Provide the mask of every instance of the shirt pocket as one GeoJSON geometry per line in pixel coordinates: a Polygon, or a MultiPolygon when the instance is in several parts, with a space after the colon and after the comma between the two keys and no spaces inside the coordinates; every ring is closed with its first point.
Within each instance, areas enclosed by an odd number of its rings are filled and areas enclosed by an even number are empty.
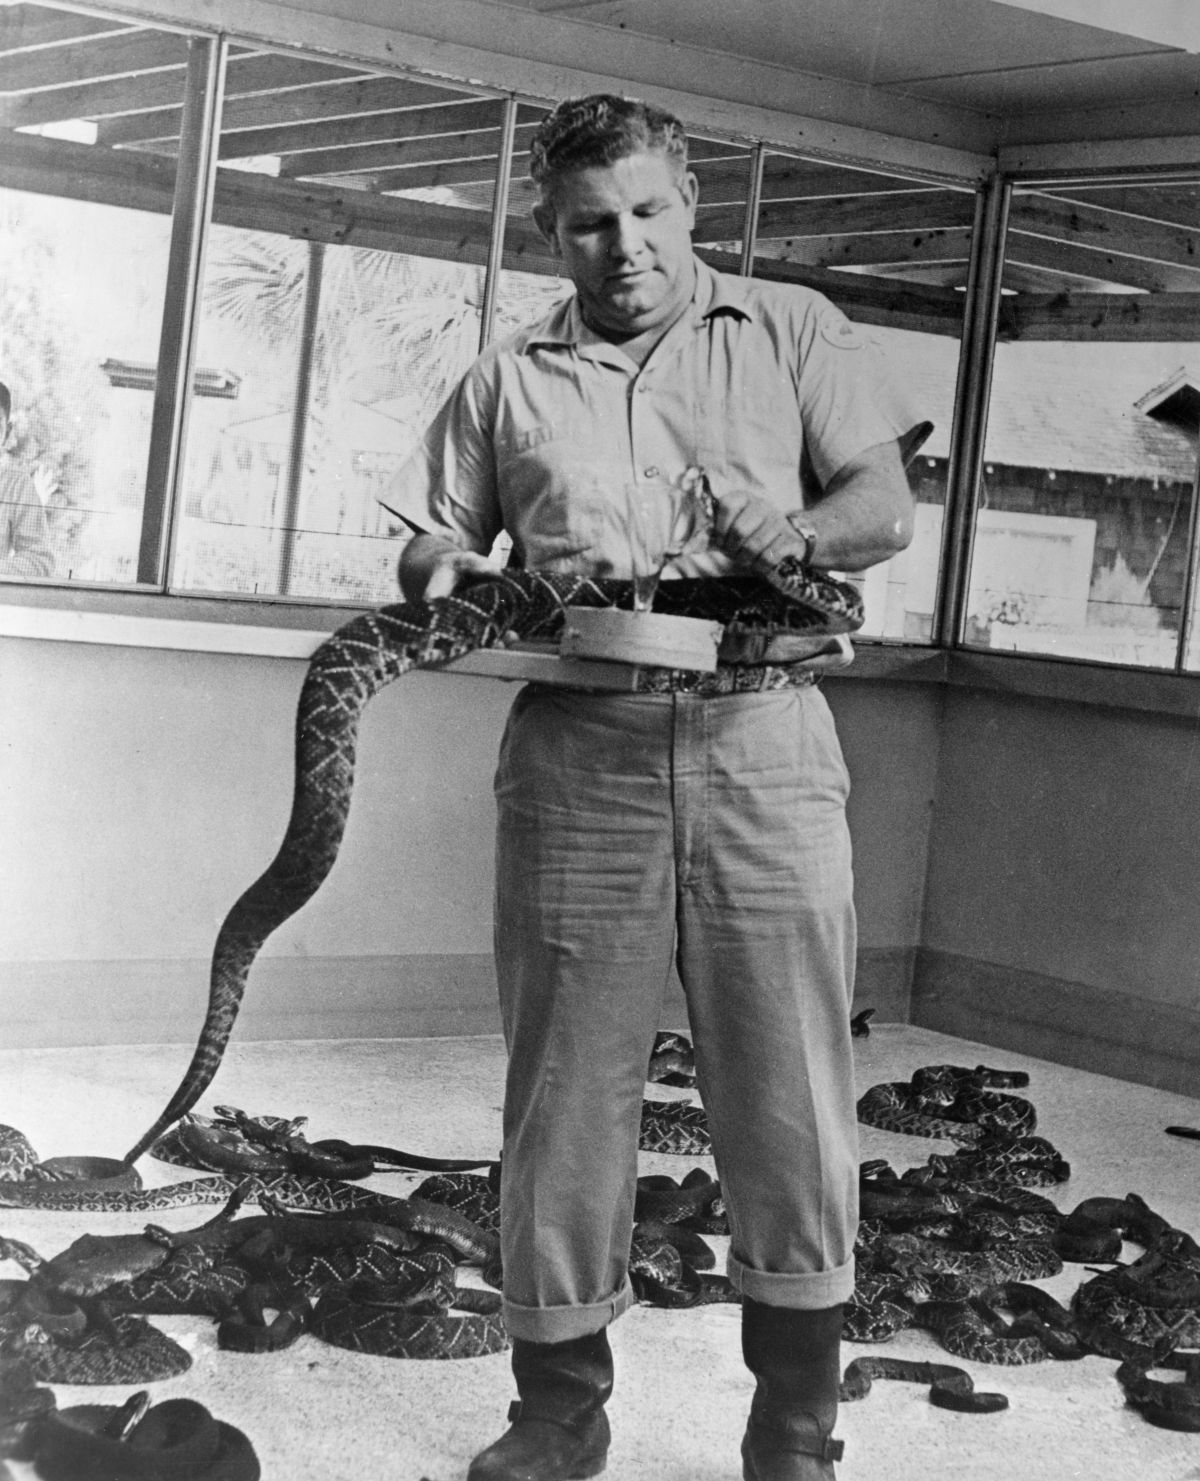
{"type": "Polygon", "coordinates": [[[605,524],[604,497],[606,478],[603,453],[595,441],[594,429],[573,429],[561,423],[542,423],[513,434],[497,450],[497,477],[505,525],[523,551],[526,565],[532,569],[600,574],[603,559],[599,549],[605,524]]]}
{"type": "Polygon", "coordinates": [[[783,377],[775,377],[756,386],[754,395],[741,397],[735,402],[725,428],[725,453],[729,476],[740,487],[770,493],[784,508],[799,508],[799,486],[804,444],[802,416],[791,383],[783,377]]]}

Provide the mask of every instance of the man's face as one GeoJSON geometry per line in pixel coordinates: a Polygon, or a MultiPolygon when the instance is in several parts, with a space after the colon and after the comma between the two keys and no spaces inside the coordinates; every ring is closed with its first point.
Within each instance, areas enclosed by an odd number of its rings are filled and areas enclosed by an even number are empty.
{"type": "Polygon", "coordinates": [[[695,284],[691,241],[698,190],[694,175],[680,173],[663,151],[648,149],[622,158],[608,166],[583,168],[563,176],[555,183],[551,200],[535,208],[535,220],[576,287],[585,318],[597,330],[628,337],[669,325],[689,301],[695,284]]]}

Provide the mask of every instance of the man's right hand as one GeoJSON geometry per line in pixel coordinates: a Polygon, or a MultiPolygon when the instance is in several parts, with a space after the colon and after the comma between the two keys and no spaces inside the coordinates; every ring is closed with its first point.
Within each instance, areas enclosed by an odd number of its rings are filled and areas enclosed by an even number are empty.
{"type": "Polygon", "coordinates": [[[497,574],[500,568],[487,557],[476,552],[466,551],[437,536],[422,534],[413,537],[406,545],[400,557],[399,578],[402,593],[406,600],[432,600],[450,595],[469,576],[489,577],[497,574]]]}

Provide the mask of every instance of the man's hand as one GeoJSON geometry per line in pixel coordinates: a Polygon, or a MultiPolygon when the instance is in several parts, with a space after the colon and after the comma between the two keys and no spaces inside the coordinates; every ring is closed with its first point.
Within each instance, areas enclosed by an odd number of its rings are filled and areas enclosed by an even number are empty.
{"type": "Polygon", "coordinates": [[[426,584],[423,596],[426,601],[452,594],[468,576],[477,576],[485,579],[498,574],[500,568],[488,558],[477,553],[461,551],[440,557],[436,562],[426,584]]]}
{"type": "Polygon", "coordinates": [[[466,551],[439,537],[424,534],[415,536],[407,543],[401,556],[399,574],[402,591],[406,600],[432,600],[450,595],[469,576],[491,577],[499,573],[499,567],[487,557],[476,552],[466,551]]]}
{"type": "Polygon", "coordinates": [[[715,509],[712,543],[738,565],[762,575],[771,570],[788,554],[803,558],[806,552],[806,542],[792,526],[781,509],[760,495],[738,490],[713,493],[715,509]]]}

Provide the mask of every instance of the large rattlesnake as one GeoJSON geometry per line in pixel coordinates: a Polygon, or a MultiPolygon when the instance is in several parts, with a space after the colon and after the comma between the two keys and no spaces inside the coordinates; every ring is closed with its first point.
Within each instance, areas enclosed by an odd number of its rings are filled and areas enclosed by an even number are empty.
{"type": "MultiPolygon", "coordinates": [[[[193,1107],[216,1073],[238,1012],[250,967],[266,938],[310,899],[332,869],[344,834],[352,792],[358,721],[365,704],[380,688],[413,669],[442,666],[477,649],[495,646],[513,638],[551,641],[560,634],[567,606],[629,606],[632,599],[632,583],[507,571],[442,599],[389,606],[348,623],[319,648],[309,664],[298,706],[294,795],[290,819],[277,857],[231,908],[220,930],[213,952],[208,1009],[197,1047],[181,1081],[161,1115],[124,1157],[135,1161],[159,1135],[193,1107]]],[[[663,581],[657,591],[654,609],[671,614],[702,617],[722,624],[728,634],[837,634],[856,630],[862,623],[862,603],[854,588],[814,572],[789,556],[763,581],[753,578],[663,581]]],[[[711,681],[732,691],[762,688],[762,671],[746,666],[720,669],[711,681]]],[[[649,691],[666,682],[664,670],[644,669],[638,682],[649,691]]]]}

